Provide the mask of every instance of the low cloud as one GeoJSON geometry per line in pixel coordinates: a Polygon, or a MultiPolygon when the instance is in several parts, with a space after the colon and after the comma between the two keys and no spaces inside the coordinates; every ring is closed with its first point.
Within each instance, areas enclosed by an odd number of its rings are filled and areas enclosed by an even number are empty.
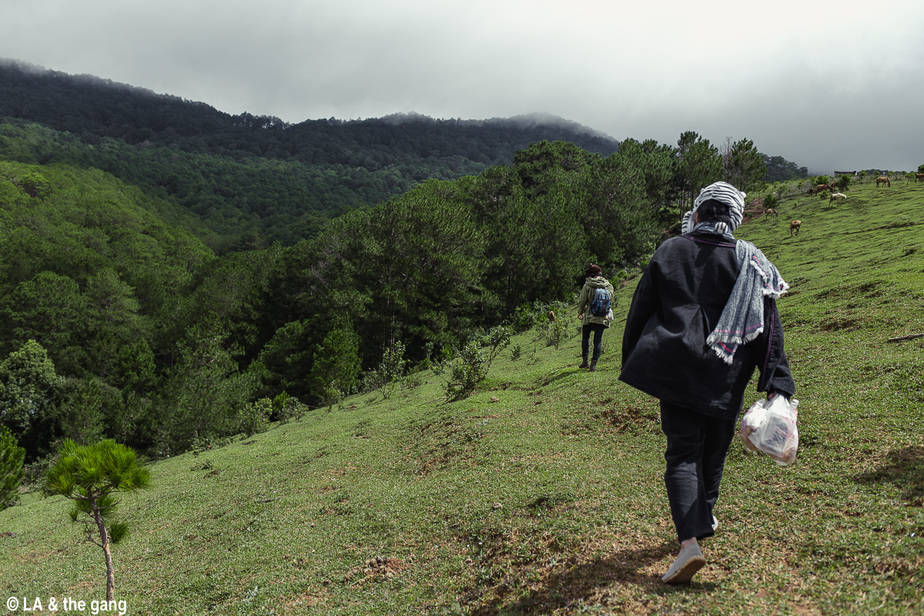
{"type": "Polygon", "coordinates": [[[333,1],[179,2],[8,0],[0,6],[0,55],[74,74],[90,74],[213,105],[223,111],[277,116],[290,122],[329,117],[348,119],[414,111],[434,117],[476,119],[544,112],[567,118],[619,139],[631,137],[674,143],[683,130],[694,130],[716,143],[748,136],[762,150],[820,171],[835,167],[911,169],[924,162],[924,124],[916,119],[924,105],[924,7],[912,2],[884,2],[874,15],[833,2],[783,2],[758,6],[716,0],[672,6],[657,2],[629,8],[620,3],[586,0],[568,4],[547,0],[493,2],[333,1]]]}

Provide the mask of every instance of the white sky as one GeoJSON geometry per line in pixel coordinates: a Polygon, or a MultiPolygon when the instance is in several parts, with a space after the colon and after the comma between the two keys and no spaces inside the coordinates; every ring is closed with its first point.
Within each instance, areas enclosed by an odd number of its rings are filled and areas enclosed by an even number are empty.
{"type": "Polygon", "coordinates": [[[681,2],[597,0],[0,0],[0,56],[72,74],[89,74],[209,104],[225,112],[278,116],[290,122],[321,118],[365,118],[412,111],[439,118],[488,118],[546,111],[621,139],[632,137],[674,144],[682,131],[693,129],[719,146],[728,138],[750,137],[765,154],[780,155],[813,171],[874,168],[915,169],[924,162],[924,1],[889,0],[873,3],[779,0],[772,2],[706,0],[681,2]]]}

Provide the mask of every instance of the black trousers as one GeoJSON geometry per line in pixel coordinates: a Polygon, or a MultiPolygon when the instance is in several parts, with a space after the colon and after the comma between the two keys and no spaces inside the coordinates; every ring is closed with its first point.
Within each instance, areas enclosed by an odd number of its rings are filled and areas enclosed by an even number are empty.
{"type": "Polygon", "coordinates": [[[592,361],[597,361],[602,351],[602,337],[603,333],[606,328],[603,324],[597,323],[585,324],[582,327],[582,357],[586,359],[588,355],[589,347],[589,338],[592,330],[594,336],[592,361]]]}
{"type": "Polygon", "coordinates": [[[713,535],[713,510],[719,495],[719,488],[725,461],[735,430],[736,419],[727,420],[703,415],[692,410],[661,401],[661,427],[667,438],[665,482],[673,520],[679,542],[694,537],[700,539],[713,535]]]}

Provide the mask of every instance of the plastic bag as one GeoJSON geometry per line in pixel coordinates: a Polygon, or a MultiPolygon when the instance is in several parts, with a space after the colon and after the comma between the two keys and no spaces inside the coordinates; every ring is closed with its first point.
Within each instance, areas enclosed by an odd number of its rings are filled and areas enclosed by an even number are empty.
{"type": "Polygon", "coordinates": [[[743,416],[740,425],[740,434],[747,448],[765,453],[781,465],[788,465],[794,462],[797,454],[799,437],[797,423],[798,415],[797,410],[798,400],[794,399],[787,401],[783,395],[776,395],[770,400],[760,400],[754,403],[743,416]]]}

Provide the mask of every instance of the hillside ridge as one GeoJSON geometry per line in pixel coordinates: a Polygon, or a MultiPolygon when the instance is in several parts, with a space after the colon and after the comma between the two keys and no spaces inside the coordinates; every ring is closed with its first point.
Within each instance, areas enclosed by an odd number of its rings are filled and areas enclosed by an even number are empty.
{"type": "MultiPolygon", "coordinates": [[[[158,615],[187,612],[306,614],[460,614],[701,613],[904,614],[921,611],[924,556],[921,424],[924,419],[924,340],[887,343],[889,337],[924,331],[924,186],[899,181],[888,191],[868,182],[851,186],[847,201],[835,204],[808,194],[787,197],[779,204],[780,220],[802,219],[801,234],[790,238],[787,224],[766,216],[750,220],[737,233],[763,250],[793,287],[778,303],[800,402],[801,449],[796,464],[783,469],[733,443],[719,504],[720,531],[704,545],[708,564],[691,587],[667,590],[658,579],[676,551],[662,482],[663,448],[656,401],[617,382],[620,335],[636,278],[618,286],[616,316],[597,374],[579,370],[577,323],[570,303],[554,307],[568,328],[560,346],[546,344],[545,324],[515,336],[510,349],[499,358],[487,381],[468,399],[448,404],[442,390],[445,377],[423,371],[390,397],[368,392],[223,447],[201,449],[152,464],[153,489],[126,497],[121,507],[132,534],[114,549],[117,597],[124,598],[132,612],[158,615]]],[[[50,592],[91,600],[103,584],[102,557],[67,520],[64,500],[31,494],[18,506],[0,512],[0,558],[5,574],[0,586],[10,596],[46,596],[50,592]]],[[[751,386],[747,404],[758,396],[751,386]]]]}

